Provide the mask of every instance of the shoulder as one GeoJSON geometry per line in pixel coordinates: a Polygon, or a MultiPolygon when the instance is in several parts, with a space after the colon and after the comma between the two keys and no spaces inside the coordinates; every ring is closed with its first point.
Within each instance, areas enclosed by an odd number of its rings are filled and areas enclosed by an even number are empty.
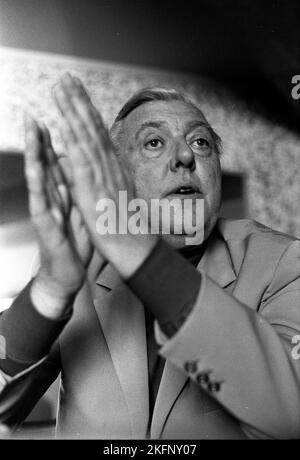
{"type": "Polygon", "coordinates": [[[219,218],[217,225],[218,229],[225,241],[235,240],[246,241],[244,242],[255,244],[266,243],[266,241],[275,248],[282,249],[290,245],[291,243],[299,241],[296,237],[278,231],[264,225],[254,220],[246,219],[235,220],[231,219],[219,218]]]}
{"type": "Polygon", "coordinates": [[[250,270],[254,277],[261,277],[271,282],[273,291],[297,279],[299,282],[300,264],[300,240],[292,236],[272,229],[256,221],[244,219],[238,220],[220,219],[217,225],[219,231],[229,250],[236,272],[250,270]]]}

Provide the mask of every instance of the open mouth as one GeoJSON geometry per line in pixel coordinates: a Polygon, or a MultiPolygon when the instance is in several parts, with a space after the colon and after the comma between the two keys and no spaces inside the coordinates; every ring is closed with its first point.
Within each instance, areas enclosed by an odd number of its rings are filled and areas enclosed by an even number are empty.
{"type": "Polygon", "coordinates": [[[174,196],[195,197],[200,197],[201,195],[201,193],[198,187],[192,185],[182,186],[174,189],[168,193],[168,196],[174,196]]]}
{"type": "Polygon", "coordinates": [[[174,191],[175,194],[186,195],[197,193],[197,191],[192,187],[190,187],[186,186],[188,187],[181,187],[174,191]]]}

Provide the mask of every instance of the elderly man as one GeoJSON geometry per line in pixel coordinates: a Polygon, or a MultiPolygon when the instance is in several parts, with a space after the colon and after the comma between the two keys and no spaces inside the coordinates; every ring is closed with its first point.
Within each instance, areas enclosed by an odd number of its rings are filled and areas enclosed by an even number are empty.
{"type": "MultiPolygon", "coordinates": [[[[93,438],[298,438],[300,431],[300,369],[293,348],[300,331],[299,286],[299,241],[250,220],[231,221],[218,218],[221,197],[220,140],[201,112],[192,102],[176,91],[161,89],[141,90],[128,101],[118,115],[109,135],[100,116],[79,80],[68,75],[55,88],[55,100],[62,114],[61,131],[70,162],[70,168],[62,168],[53,151],[48,130],[31,119],[26,122],[26,172],[32,221],[37,233],[40,252],[40,263],[36,275],[1,318],[0,330],[6,341],[6,359],[1,362],[0,421],[9,426],[16,426],[21,422],[54,379],[61,373],[57,436],[93,438]],[[196,245],[186,245],[187,232],[176,232],[175,228],[185,216],[174,212],[168,235],[162,232],[98,231],[99,200],[111,200],[119,207],[119,191],[126,191],[129,200],[139,199],[150,205],[153,199],[188,200],[192,203],[192,225],[197,221],[197,200],[204,200],[203,241],[196,245]]],[[[119,208],[119,228],[127,229],[128,216],[119,208]]],[[[150,228],[151,218],[140,212],[139,219],[150,228]]]]}

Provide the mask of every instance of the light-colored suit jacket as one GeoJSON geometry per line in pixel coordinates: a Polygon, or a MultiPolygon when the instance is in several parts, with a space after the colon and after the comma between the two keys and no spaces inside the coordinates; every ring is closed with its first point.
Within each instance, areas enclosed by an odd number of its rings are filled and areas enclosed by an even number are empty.
{"type": "MultiPolygon", "coordinates": [[[[166,361],[154,409],[150,430],[152,438],[280,438],[300,438],[300,350],[297,354],[297,342],[300,337],[300,260],[299,241],[249,220],[232,221],[219,219],[217,230],[197,268],[202,274],[201,287],[192,312],[179,331],[170,339],[164,338],[156,323],[156,336],[161,346],[160,352],[166,361]]],[[[145,438],[149,421],[149,406],[147,352],[144,311],[142,304],[122,281],[116,271],[109,264],[100,274],[93,292],[85,285],[79,294],[74,307],[74,313],[49,355],[13,378],[1,372],[0,382],[0,421],[11,425],[20,423],[61,371],[61,381],[57,422],[57,436],[91,438],[145,438]]]]}

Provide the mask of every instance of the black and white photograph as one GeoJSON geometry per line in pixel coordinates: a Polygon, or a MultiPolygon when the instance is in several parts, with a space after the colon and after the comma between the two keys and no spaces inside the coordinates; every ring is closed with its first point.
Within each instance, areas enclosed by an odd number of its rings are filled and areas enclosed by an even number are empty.
{"type": "Polygon", "coordinates": [[[76,441],[93,442],[98,457],[156,455],[200,456],[203,440],[300,440],[300,1],[294,0],[0,0],[0,447],[30,441],[45,441],[52,446],[68,440],[76,452],[76,441]]]}

